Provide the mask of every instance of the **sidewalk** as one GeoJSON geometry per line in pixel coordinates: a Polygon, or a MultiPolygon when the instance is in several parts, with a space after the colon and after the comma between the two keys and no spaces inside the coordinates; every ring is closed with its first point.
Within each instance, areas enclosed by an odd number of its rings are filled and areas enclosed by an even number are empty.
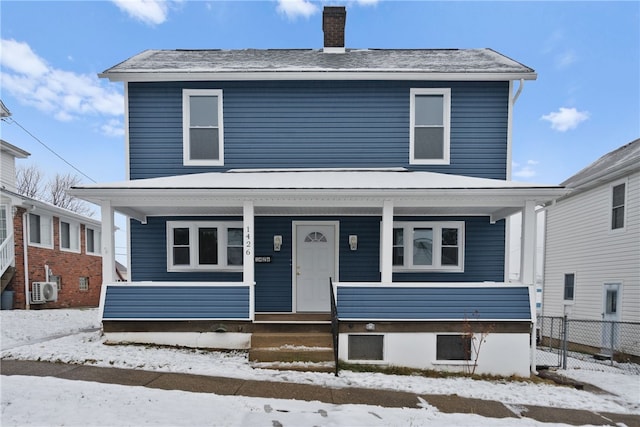
{"type": "Polygon", "coordinates": [[[564,423],[571,425],[613,425],[640,426],[640,416],[636,415],[604,413],[596,413],[589,410],[578,410],[522,405],[508,407],[500,402],[466,398],[454,395],[419,395],[411,393],[360,388],[333,388],[311,385],[291,383],[260,381],[186,374],[169,373],[44,362],[8,360],[1,360],[0,365],[0,374],[5,375],[47,376],[63,379],[87,381],[170,390],[179,390],[202,393],[213,393],[219,395],[232,395],[313,401],[337,404],[362,404],[386,407],[398,407],[417,408],[420,403],[419,397],[443,413],[456,413],[475,414],[491,418],[530,418],[541,422],[564,423]]]}

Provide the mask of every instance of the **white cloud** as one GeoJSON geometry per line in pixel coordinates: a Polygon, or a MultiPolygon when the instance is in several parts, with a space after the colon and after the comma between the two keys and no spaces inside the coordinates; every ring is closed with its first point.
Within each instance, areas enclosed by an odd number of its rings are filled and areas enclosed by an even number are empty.
{"type": "Polygon", "coordinates": [[[2,39],[1,43],[2,53],[0,57],[0,65],[2,66],[1,83],[3,90],[10,94],[20,101],[52,116],[61,121],[71,121],[83,115],[112,116],[122,116],[124,107],[123,95],[114,88],[102,83],[95,75],[85,74],[80,74],[51,67],[47,62],[36,54],[27,43],[2,39]]]}
{"type": "Polygon", "coordinates": [[[102,125],[101,128],[102,133],[108,136],[112,136],[117,137],[124,136],[124,127],[121,121],[116,119],[113,119],[108,122],[102,125]]]}
{"type": "Polygon", "coordinates": [[[167,19],[170,2],[165,0],[112,0],[122,11],[126,12],[129,16],[146,24],[151,25],[156,25],[164,23],[167,19]]]}
{"type": "Polygon", "coordinates": [[[557,68],[566,68],[568,67],[577,61],[577,56],[575,52],[571,50],[569,50],[557,55],[556,56],[555,60],[557,68]]]}
{"type": "Polygon", "coordinates": [[[355,1],[360,5],[365,6],[370,6],[377,5],[378,2],[379,4],[379,0],[359,0],[355,1]]]}
{"type": "Polygon", "coordinates": [[[561,107],[558,112],[552,112],[541,117],[542,120],[550,121],[552,129],[562,132],[569,130],[574,129],[582,122],[590,118],[590,114],[585,111],[579,111],[575,108],[569,108],[561,107]]]}
{"type": "Polygon", "coordinates": [[[310,1],[306,0],[278,0],[278,4],[277,8],[278,12],[284,14],[290,19],[296,19],[297,17],[301,17],[308,18],[312,15],[319,11],[318,7],[310,1]]]}
{"type": "Polygon", "coordinates": [[[540,162],[533,160],[528,160],[525,165],[521,167],[520,163],[514,162],[516,161],[512,162],[512,176],[514,177],[526,179],[534,177],[536,174],[534,167],[540,162]]]}

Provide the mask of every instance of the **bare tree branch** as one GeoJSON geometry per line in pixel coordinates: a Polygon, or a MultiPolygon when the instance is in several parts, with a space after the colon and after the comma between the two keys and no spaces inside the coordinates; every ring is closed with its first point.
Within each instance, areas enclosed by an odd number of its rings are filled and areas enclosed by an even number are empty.
{"type": "Polygon", "coordinates": [[[48,183],[42,185],[43,174],[39,167],[35,165],[25,167],[18,167],[16,172],[17,184],[17,191],[21,194],[28,197],[45,201],[62,208],[87,216],[92,217],[95,212],[87,203],[68,194],[67,191],[70,187],[80,184],[82,180],[79,176],[70,173],[64,174],[57,173],[48,183]]]}
{"type": "Polygon", "coordinates": [[[44,192],[44,188],[41,183],[42,179],[42,171],[35,165],[28,166],[19,166],[16,170],[16,185],[18,193],[31,198],[39,199],[43,199],[44,192]]]}

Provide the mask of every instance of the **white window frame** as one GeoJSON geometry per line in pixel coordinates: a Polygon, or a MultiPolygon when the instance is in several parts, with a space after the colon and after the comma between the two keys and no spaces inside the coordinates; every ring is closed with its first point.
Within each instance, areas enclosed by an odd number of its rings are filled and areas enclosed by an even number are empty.
{"type": "Polygon", "coordinates": [[[12,234],[12,230],[10,230],[10,220],[8,206],[4,204],[0,204],[0,243],[4,242],[4,239],[8,238],[12,234]]]}
{"type": "Polygon", "coordinates": [[[53,229],[53,218],[51,215],[47,215],[34,213],[29,213],[27,216],[28,225],[27,223],[28,233],[28,245],[31,246],[44,248],[49,249],[53,249],[54,236],[53,229]],[[31,221],[30,219],[32,215],[40,218],[40,230],[41,242],[32,242],[32,238],[31,221]],[[43,228],[43,220],[45,220],[49,223],[48,243],[42,243],[42,238],[45,234],[43,228]]]}
{"type": "Polygon", "coordinates": [[[409,164],[429,165],[450,164],[450,139],[451,127],[450,123],[451,119],[451,88],[411,88],[410,93],[410,155],[409,164]],[[443,98],[443,117],[442,121],[443,133],[443,159],[415,159],[415,134],[414,130],[416,126],[415,113],[416,113],[415,102],[416,97],[422,95],[441,95],[443,98]]]}
{"type": "Polygon", "coordinates": [[[628,197],[628,180],[622,180],[610,184],[609,189],[608,195],[609,199],[609,219],[608,223],[609,231],[615,233],[625,231],[628,219],[627,215],[628,197]],[[623,223],[622,227],[617,228],[613,228],[613,210],[615,207],[613,204],[613,198],[614,188],[619,186],[624,184],[624,204],[622,205],[623,213],[623,223]]]}
{"type": "Polygon", "coordinates": [[[80,224],[76,222],[60,218],[58,222],[59,222],[59,246],[60,250],[65,252],[80,253],[81,251],[80,235],[81,231],[80,224]],[[63,239],[62,224],[63,223],[69,224],[69,241],[70,247],[66,248],[62,246],[63,239]],[[76,238],[74,240],[73,235],[72,228],[76,230],[75,236],[76,238]]]}
{"type": "Polygon", "coordinates": [[[405,231],[403,232],[404,250],[404,266],[393,265],[393,272],[464,272],[465,234],[465,225],[464,221],[409,221],[393,222],[393,229],[401,228],[405,231]],[[413,265],[413,241],[412,236],[414,228],[429,228],[433,229],[432,265],[428,266],[422,265],[413,265]],[[458,230],[458,265],[454,266],[441,265],[442,231],[443,228],[454,228],[458,230]]]}
{"type": "Polygon", "coordinates": [[[564,305],[573,305],[576,299],[577,281],[577,275],[575,271],[570,271],[562,274],[562,293],[563,301],[564,305]],[[566,277],[569,275],[573,275],[573,291],[571,300],[566,298],[566,277]]]}
{"type": "Polygon", "coordinates": [[[224,137],[223,114],[223,91],[220,89],[183,89],[182,109],[183,119],[183,164],[186,166],[220,166],[224,165],[224,137]],[[206,160],[192,160],[190,152],[191,151],[190,136],[190,98],[193,96],[216,96],[218,100],[218,136],[219,146],[218,159],[206,160]]]}
{"type": "Polygon", "coordinates": [[[243,265],[227,265],[227,256],[228,229],[232,228],[237,229],[243,229],[243,221],[167,221],[166,229],[167,233],[167,272],[174,272],[205,271],[243,271],[243,265]],[[198,232],[199,228],[217,228],[218,250],[218,264],[214,265],[210,264],[202,265],[198,263],[198,232]],[[189,228],[189,249],[190,261],[188,265],[174,265],[173,254],[173,228],[189,228]]]}
{"type": "Polygon", "coordinates": [[[89,226],[85,226],[85,250],[86,254],[96,256],[101,256],[101,230],[89,226]],[[90,231],[92,231],[94,236],[93,238],[94,244],[94,250],[90,251],[88,244],[89,241],[88,236],[90,231]]]}

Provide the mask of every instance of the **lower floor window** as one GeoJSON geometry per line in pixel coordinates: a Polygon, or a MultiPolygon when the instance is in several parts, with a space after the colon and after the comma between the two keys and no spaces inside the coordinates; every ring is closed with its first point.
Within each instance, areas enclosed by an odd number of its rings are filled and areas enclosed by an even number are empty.
{"type": "Polygon", "coordinates": [[[419,271],[452,271],[459,272],[463,271],[464,237],[464,222],[456,221],[449,222],[395,222],[393,230],[393,266],[396,271],[408,270],[419,271]]]}
{"type": "Polygon", "coordinates": [[[243,262],[242,246],[243,242],[242,222],[203,222],[169,221],[167,225],[167,265],[168,271],[234,269],[241,270],[243,262]]]}
{"type": "Polygon", "coordinates": [[[89,277],[79,277],[79,290],[82,291],[88,291],[89,289],[89,277]]]}
{"type": "Polygon", "coordinates": [[[436,360],[471,360],[471,337],[464,335],[437,335],[436,354],[436,360]]]}
{"type": "Polygon", "coordinates": [[[383,360],[383,349],[384,335],[349,335],[348,340],[348,360],[383,360]]]}

